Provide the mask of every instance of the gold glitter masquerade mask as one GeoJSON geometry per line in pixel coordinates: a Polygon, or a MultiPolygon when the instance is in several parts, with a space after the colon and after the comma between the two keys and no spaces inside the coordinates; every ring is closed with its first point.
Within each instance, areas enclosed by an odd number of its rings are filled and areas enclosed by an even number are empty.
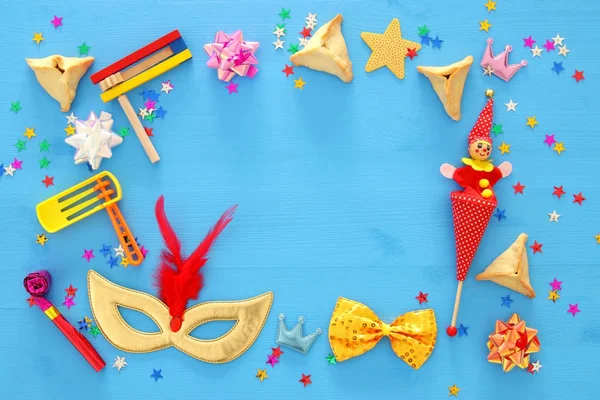
{"type": "Polygon", "coordinates": [[[372,349],[384,335],[389,337],[393,351],[412,368],[419,369],[431,355],[436,342],[437,328],[434,311],[430,309],[412,311],[399,316],[394,322],[389,325],[381,321],[371,309],[363,304],[346,298],[340,297],[337,302],[331,318],[329,329],[329,339],[332,350],[338,362],[346,360],[363,354],[372,349]]]}
{"type": "Polygon", "coordinates": [[[273,298],[272,292],[268,292],[253,298],[237,301],[205,302],[191,307],[185,310],[185,316],[178,331],[174,332],[170,329],[171,319],[168,306],[152,295],[120,286],[111,282],[91,269],[88,273],[88,291],[91,309],[98,326],[107,340],[114,346],[121,350],[136,353],[152,352],[172,346],[197,359],[211,363],[223,363],[231,361],[243,354],[255,341],[262,329],[269,313],[273,298]],[[197,339],[189,335],[197,326],[208,322],[230,320],[236,321],[235,325],[226,333],[220,337],[208,340],[197,339]],[[152,319],[158,327],[159,332],[148,333],[139,331],[133,328],[124,320],[119,311],[119,306],[142,312],[152,319]]]}

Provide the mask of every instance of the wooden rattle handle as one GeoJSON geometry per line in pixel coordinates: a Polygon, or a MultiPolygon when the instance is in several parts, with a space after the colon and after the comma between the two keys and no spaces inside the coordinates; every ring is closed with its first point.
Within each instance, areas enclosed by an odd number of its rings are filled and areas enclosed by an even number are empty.
{"type": "Polygon", "coordinates": [[[143,147],[151,162],[154,163],[158,162],[160,158],[157,152],[148,136],[143,127],[136,113],[127,97],[125,94],[118,96],[118,100],[127,117],[143,147]]]}

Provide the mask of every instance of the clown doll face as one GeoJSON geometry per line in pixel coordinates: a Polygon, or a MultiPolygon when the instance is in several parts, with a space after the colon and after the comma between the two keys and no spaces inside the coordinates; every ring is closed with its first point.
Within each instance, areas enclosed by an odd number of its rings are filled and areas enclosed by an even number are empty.
{"type": "Polygon", "coordinates": [[[468,149],[471,158],[477,160],[482,160],[480,161],[486,160],[490,157],[491,153],[491,144],[484,140],[478,140],[470,145],[468,149]]]}

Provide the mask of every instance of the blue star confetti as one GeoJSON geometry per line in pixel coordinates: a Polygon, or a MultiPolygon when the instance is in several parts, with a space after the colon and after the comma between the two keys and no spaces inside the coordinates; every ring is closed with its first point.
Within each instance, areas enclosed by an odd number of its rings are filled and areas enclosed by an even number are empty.
{"type": "Polygon", "coordinates": [[[160,109],[155,110],[156,117],[159,118],[164,119],[164,115],[168,112],[162,108],[162,106],[158,108],[160,109]]]}
{"type": "Polygon", "coordinates": [[[501,297],[502,302],[500,307],[505,306],[508,308],[510,308],[511,303],[515,301],[510,298],[510,295],[505,296],[507,297],[501,297]]]}
{"type": "Polygon", "coordinates": [[[111,253],[111,246],[110,246],[103,244],[101,249],[99,250],[103,255],[105,257],[110,255],[111,253]]]}
{"type": "Polygon", "coordinates": [[[79,326],[79,330],[88,330],[88,325],[84,318],[84,320],[82,320],[78,321],[79,326]]]}
{"type": "Polygon", "coordinates": [[[468,336],[468,332],[467,331],[469,327],[466,327],[462,324],[461,323],[458,329],[459,337],[466,336],[468,336]]]}
{"type": "Polygon", "coordinates": [[[157,382],[159,378],[163,378],[163,376],[161,374],[162,369],[156,370],[157,369],[153,369],[153,373],[149,376],[152,378],[157,382]]]}
{"type": "Polygon", "coordinates": [[[146,95],[145,100],[147,99],[153,101],[158,102],[159,100],[160,93],[156,93],[154,90],[150,90],[146,92],[146,95]]]}
{"type": "Polygon", "coordinates": [[[146,89],[144,89],[142,93],[139,93],[145,101],[148,97],[149,91],[146,89]]]}
{"type": "Polygon", "coordinates": [[[114,267],[118,265],[118,258],[114,257],[111,255],[108,261],[106,261],[107,265],[108,263],[111,269],[114,267]]]}
{"type": "Polygon", "coordinates": [[[0,164],[0,177],[4,175],[5,170],[4,169],[4,164],[2,164],[4,163],[0,164]]]}
{"type": "Polygon", "coordinates": [[[505,208],[504,210],[500,210],[498,207],[497,209],[493,216],[498,218],[498,221],[500,221],[507,218],[505,214],[505,208]]]}
{"type": "Polygon", "coordinates": [[[428,32],[427,34],[420,36],[421,40],[421,44],[424,44],[429,46],[432,39],[429,35],[428,32]]]}
{"type": "Polygon", "coordinates": [[[553,61],[554,66],[553,66],[552,70],[556,72],[557,75],[564,70],[564,67],[562,66],[563,62],[558,62],[560,63],[554,62],[553,61]]]}
{"type": "Polygon", "coordinates": [[[443,42],[443,40],[441,40],[440,41],[439,36],[436,35],[436,38],[431,40],[432,44],[432,48],[437,48],[441,49],[441,45],[443,42]]]}

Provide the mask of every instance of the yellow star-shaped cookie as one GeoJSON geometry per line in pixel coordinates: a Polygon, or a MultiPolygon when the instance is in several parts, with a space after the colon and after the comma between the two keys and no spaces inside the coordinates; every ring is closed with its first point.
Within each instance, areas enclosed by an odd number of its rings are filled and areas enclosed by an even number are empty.
{"type": "Polygon", "coordinates": [[[510,153],[510,144],[505,144],[507,143],[502,142],[501,146],[498,147],[498,148],[501,152],[501,154],[510,153]]]}
{"type": "Polygon", "coordinates": [[[402,38],[399,19],[395,18],[390,23],[383,34],[367,32],[362,32],[361,37],[370,48],[372,52],[365,67],[366,72],[371,72],[385,66],[399,79],[404,79],[404,60],[409,49],[420,50],[421,44],[407,40],[402,38]]]}

